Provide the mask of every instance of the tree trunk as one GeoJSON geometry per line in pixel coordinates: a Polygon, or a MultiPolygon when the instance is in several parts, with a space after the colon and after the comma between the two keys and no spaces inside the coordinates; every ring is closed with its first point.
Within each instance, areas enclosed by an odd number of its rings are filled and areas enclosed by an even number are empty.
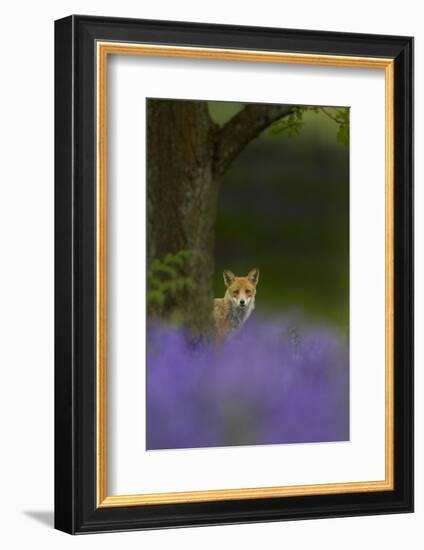
{"type": "Polygon", "coordinates": [[[247,144],[274,121],[291,113],[292,105],[247,105],[221,128],[214,124],[209,114],[207,102],[152,99],[147,102],[147,166],[148,262],[157,259],[161,260],[167,255],[189,250],[195,253],[184,266],[182,276],[189,277],[196,287],[192,289],[184,289],[172,296],[167,296],[161,315],[170,318],[177,316],[196,334],[206,335],[212,326],[212,311],[213,307],[212,284],[214,269],[214,233],[220,180],[222,175],[233,160],[247,144]]]}
{"type": "Polygon", "coordinates": [[[179,314],[193,331],[204,333],[210,325],[213,299],[211,283],[214,269],[213,253],[214,249],[214,231],[218,194],[218,185],[213,172],[214,141],[217,128],[210,118],[206,102],[165,100],[148,100],[148,169],[148,261],[184,250],[189,250],[194,252],[183,267],[184,275],[193,281],[195,288],[183,290],[176,296],[167,298],[165,308],[168,315],[179,314]]]}

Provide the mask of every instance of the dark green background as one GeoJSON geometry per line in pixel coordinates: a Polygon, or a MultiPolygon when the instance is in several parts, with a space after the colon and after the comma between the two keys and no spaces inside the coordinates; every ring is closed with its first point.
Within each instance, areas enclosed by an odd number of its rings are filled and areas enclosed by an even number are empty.
{"type": "MultiPolygon", "coordinates": [[[[234,162],[223,178],[217,217],[215,255],[216,265],[214,288],[216,298],[224,295],[225,289],[222,278],[222,270],[229,269],[238,275],[245,275],[250,268],[257,266],[261,273],[256,302],[258,311],[278,311],[299,310],[311,317],[326,320],[347,329],[349,320],[349,157],[348,148],[336,141],[337,124],[324,114],[311,112],[304,113],[305,124],[299,136],[289,136],[285,133],[271,136],[267,130],[257,139],[250,143],[234,162]]],[[[233,103],[209,102],[209,110],[215,122],[222,124],[244,105],[233,103]]]]}

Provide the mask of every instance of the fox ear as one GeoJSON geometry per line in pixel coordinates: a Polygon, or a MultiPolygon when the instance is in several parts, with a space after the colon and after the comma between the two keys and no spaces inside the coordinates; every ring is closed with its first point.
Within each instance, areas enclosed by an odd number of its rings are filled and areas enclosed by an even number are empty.
{"type": "Polygon", "coordinates": [[[223,275],[225,285],[228,287],[231,285],[234,280],[235,276],[232,272],[228,270],[224,270],[223,275]]]}
{"type": "Polygon", "coordinates": [[[258,282],[259,278],[259,269],[255,268],[249,272],[247,277],[250,282],[254,285],[256,286],[258,282]]]}

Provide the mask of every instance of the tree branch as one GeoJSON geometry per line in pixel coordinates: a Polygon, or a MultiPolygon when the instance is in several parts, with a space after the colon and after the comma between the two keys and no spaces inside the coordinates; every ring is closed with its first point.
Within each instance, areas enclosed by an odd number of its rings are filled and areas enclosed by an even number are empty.
{"type": "Polygon", "coordinates": [[[214,172],[218,175],[222,174],[228,166],[249,142],[256,137],[273,122],[289,114],[294,105],[267,105],[253,104],[247,106],[241,111],[234,116],[222,127],[217,136],[214,166],[214,172]]]}

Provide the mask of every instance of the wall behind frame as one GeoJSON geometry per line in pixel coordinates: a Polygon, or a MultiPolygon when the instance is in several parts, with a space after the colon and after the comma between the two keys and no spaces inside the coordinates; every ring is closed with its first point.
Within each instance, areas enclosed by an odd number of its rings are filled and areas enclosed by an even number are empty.
{"type": "MultiPolygon", "coordinates": [[[[264,544],[275,542],[300,549],[357,549],[367,541],[388,550],[403,547],[419,549],[424,517],[424,473],[418,466],[424,462],[424,402],[419,394],[416,400],[416,514],[405,515],[173,530],[154,532],[111,534],[73,538],[52,529],[53,481],[53,165],[53,20],[73,13],[265,26],[411,35],[415,35],[416,79],[416,151],[424,149],[424,108],[419,98],[424,97],[424,36],[418,3],[414,1],[376,3],[360,0],[346,8],[333,0],[305,0],[295,3],[280,3],[269,0],[250,5],[245,2],[218,0],[213,2],[158,0],[154,3],[135,3],[131,1],[92,0],[88,3],[80,0],[56,2],[47,0],[36,3],[19,1],[7,4],[2,33],[2,79],[0,108],[2,160],[0,164],[0,362],[3,378],[0,388],[0,413],[4,451],[0,456],[1,517],[2,523],[1,539],[9,549],[30,544],[46,548],[116,548],[117,544],[130,547],[193,549],[236,545],[254,549],[264,544]]],[[[424,280],[424,190],[418,182],[416,192],[416,281],[424,280]]],[[[416,287],[416,334],[424,332],[424,296],[422,287],[416,287]]],[[[422,339],[418,338],[416,352],[416,389],[424,388],[424,373],[418,366],[424,364],[424,347],[422,339]]],[[[424,180],[424,161],[417,156],[416,182],[424,180]]]]}

